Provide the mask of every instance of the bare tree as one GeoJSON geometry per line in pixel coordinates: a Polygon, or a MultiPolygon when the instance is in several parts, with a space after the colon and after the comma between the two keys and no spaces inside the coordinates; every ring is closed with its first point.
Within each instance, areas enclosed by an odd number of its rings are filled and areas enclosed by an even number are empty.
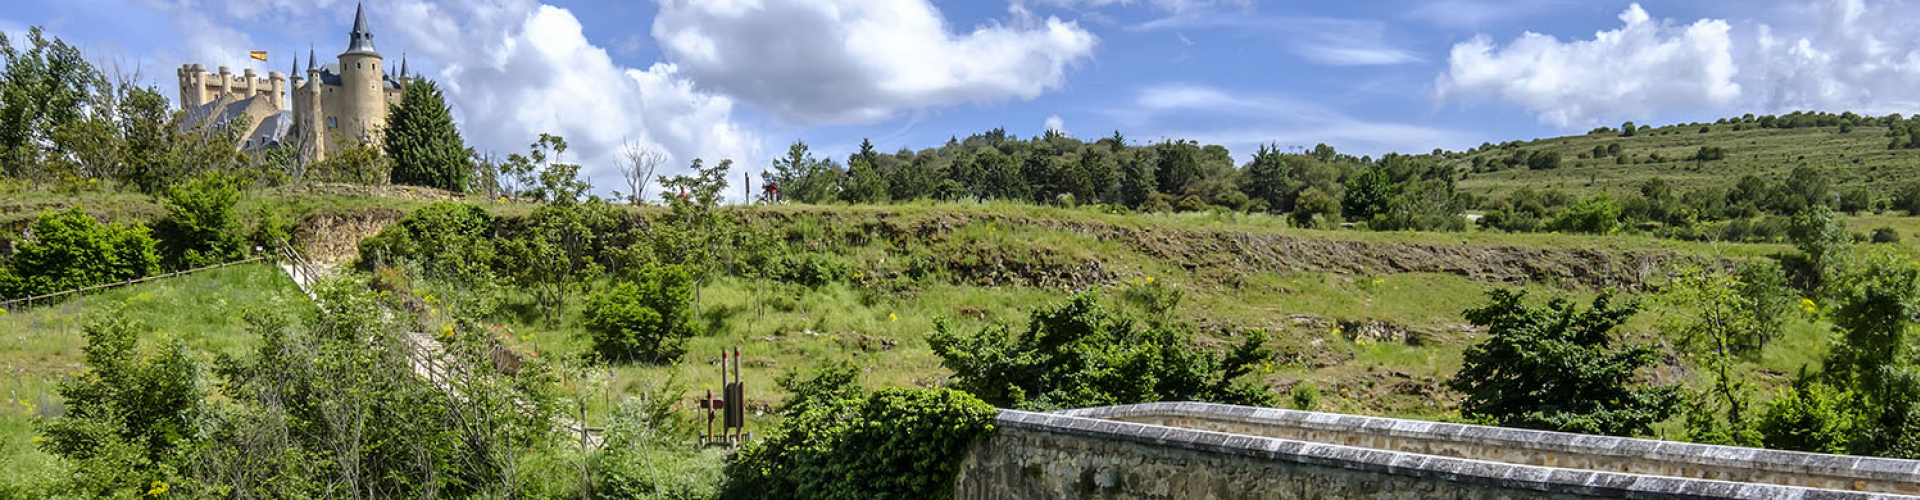
{"type": "Polygon", "coordinates": [[[628,197],[630,202],[637,205],[646,200],[644,190],[659,166],[666,162],[667,154],[660,150],[643,144],[638,141],[627,141],[623,147],[623,162],[621,166],[622,173],[630,191],[628,197]]]}

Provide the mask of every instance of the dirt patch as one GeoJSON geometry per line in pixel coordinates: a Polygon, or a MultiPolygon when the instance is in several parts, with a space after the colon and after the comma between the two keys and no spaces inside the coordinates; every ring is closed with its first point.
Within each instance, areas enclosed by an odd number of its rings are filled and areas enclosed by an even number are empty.
{"type": "Polygon", "coordinates": [[[374,235],[405,216],[400,210],[385,208],[317,214],[307,217],[292,230],[292,243],[303,250],[305,256],[318,261],[330,263],[341,263],[357,259],[359,242],[374,235]]]}

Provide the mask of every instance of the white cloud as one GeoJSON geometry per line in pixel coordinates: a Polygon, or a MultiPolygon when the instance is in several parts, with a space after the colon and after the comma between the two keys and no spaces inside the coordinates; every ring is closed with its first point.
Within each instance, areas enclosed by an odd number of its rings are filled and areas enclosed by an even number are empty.
{"type": "Polygon", "coordinates": [[[1448,100],[1491,97],[1516,103],[1536,113],[1543,122],[1565,127],[1587,124],[1603,116],[1647,117],[1659,110],[1700,106],[1723,107],[1736,103],[1742,92],[1734,79],[1738,71],[1731,54],[1730,25],[1721,20],[1703,20],[1684,27],[1653,19],[1636,3],[1619,16],[1624,26],[1615,30],[1598,32],[1592,40],[1562,42],[1551,36],[1528,32],[1502,49],[1484,35],[1452,47],[1449,70],[1437,79],[1438,98],[1448,100]]]}
{"type": "Polygon", "coordinates": [[[987,103],[1032,98],[1065,85],[1068,71],[1091,57],[1098,38],[1075,23],[1052,18],[1013,25],[994,23],[959,33],[927,0],[836,0],[823,2],[794,0],[663,0],[651,30],[661,49],[680,71],[704,87],[749,101],[796,123],[868,123],[892,117],[900,112],[965,103],[987,103]]]}
{"type": "Polygon", "coordinates": [[[1319,18],[1304,18],[1285,21],[1280,24],[1287,35],[1287,43],[1295,54],[1319,64],[1341,66],[1390,65],[1417,62],[1421,59],[1410,51],[1396,47],[1387,41],[1385,24],[1378,21],[1319,18]]]}
{"type": "Polygon", "coordinates": [[[1043,122],[1043,131],[1054,131],[1063,134],[1068,134],[1064,121],[1059,115],[1055,114],[1050,116],[1043,122]]]}
{"type": "Polygon", "coordinates": [[[1542,122],[1573,128],[1616,119],[1647,119],[1667,111],[1778,112],[1799,109],[1880,113],[1920,111],[1920,99],[1910,91],[1920,84],[1920,11],[1900,1],[1824,0],[1790,8],[1773,24],[1704,19],[1685,25],[1655,19],[1636,3],[1621,14],[1622,28],[1597,33],[1592,39],[1563,42],[1548,36],[1528,33],[1501,48],[1484,36],[1454,46],[1448,71],[1437,78],[1437,98],[1442,101],[1495,100],[1515,104],[1537,115],[1542,122]]]}
{"type": "MultiPolygon", "coordinates": [[[[1252,0],[1084,0],[1031,0],[1032,4],[1060,8],[1098,9],[1118,5],[1145,5],[1159,10],[1177,14],[1191,12],[1219,6],[1235,6],[1246,7],[1252,5],[1252,0]]],[[[1023,4],[1017,0],[1012,3],[1016,9],[1023,4]]]]}
{"type": "Polygon", "coordinates": [[[1421,2],[1419,6],[1406,12],[1405,18],[1453,28],[1478,28],[1489,24],[1537,14],[1549,7],[1570,3],[1566,0],[1530,0],[1497,2],[1485,0],[1434,0],[1421,2]]]}
{"type": "Polygon", "coordinates": [[[1455,149],[1468,147],[1475,142],[1474,136],[1458,131],[1403,123],[1363,120],[1323,105],[1272,94],[1238,93],[1204,85],[1175,84],[1148,87],[1138,91],[1130,108],[1113,110],[1108,113],[1127,127],[1145,131],[1148,136],[1186,138],[1224,146],[1248,156],[1260,145],[1275,144],[1285,147],[1327,143],[1341,150],[1361,154],[1379,154],[1389,152],[1425,152],[1437,147],[1455,149]],[[1204,126],[1172,125],[1168,123],[1204,123],[1204,126]]]}
{"type": "MultiPolygon", "coordinates": [[[[580,164],[602,194],[619,185],[616,161],[623,141],[633,140],[659,148],[672,156],[662,174],[680,173],[696,157],[711,162],[732,158],[737,165],[756,167],[766,162],[761,136],[735,121],[733,100],[698,88],[673,64],[656,64],[646,68],[623,67],[586,37],[574,12],[531,0],[393,0],[367,6],[378,49],[391,61],[405,52],[413,69],[435,79],[442,86],[470,147],[502,154],[521,152],[543,132],[566,137],[570,147],[563,160],[580,164]]],[[[336,25],[345,26],[351,19],[355,3],[344,0],[178,0],[161,6],[188,33],[194,27],[206,28],[208,36],[190,38],[188,54],[205,60],[219,53],[245,55],[246,34],[220,22],[249,25],[254,32],[319,16],[337,16],[336,25]],[[224,17],[207,16],[205,6],[231,4],[224,17]]],[[[330,29],[313,36],[324,64],[346,43],[345,33],[330,29]]]]}

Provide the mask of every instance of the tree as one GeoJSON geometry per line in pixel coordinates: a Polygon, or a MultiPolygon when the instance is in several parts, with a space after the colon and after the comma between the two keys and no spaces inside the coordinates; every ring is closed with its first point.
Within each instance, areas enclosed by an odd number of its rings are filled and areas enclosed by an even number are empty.
{"type": "Polygon", "coordinates": [[[1175,325],[1155,324],[1142,328],[1125,315],[1113,313],[1101,306],[1095,293],[1086,291],[1055,308],[1035,310],[1025,331],[1017,335],[1004,326],[971,334],[959,333],[943,321],[929,340],[932,349],[955,374],[954,386],[997,406],[1039,410],[1162,401],[1197,400],[1270,406],[1277,401],[1271,393],[1237,380],[1270,354],[1262,347],[1267,338],[1263,333],[1252,333],[1225,358],[1192,348],[1188,335],[1175,325]]]}
{"type": "Polygon", "coordinates": [[[588,289],[590,279],[599,275],[603,267],[594,257],[593,251],[603,236],[594,230],[598,224],[588,219],[604,215],[601,202],[572,205],[546,205],[535,210],[528,218],[527,228],[500,243],[502,274],[531,293],[549,325],[557,323],[569,296],[588,289]]]}
{"type": "Polygon", "coordinates": [[[1687,406],[1689,438],[1697,442],[1745,446],[1758,446],[1761,438],[1748,411],[1751,397],[1742,378],[1733,373],[1735,362],[1755,359],[1768,332],[1756,310],[1755,300],[1741,293],[1750,287],[1734,275],[1707,271],[1698,267],[1682,270],[1661,295],[1659,301],[1666,306],[1665,328],[1679,338],[1682,352],[1715,378],[1713,388],[1695,397],[1697,403],[1687,406]]]}
{"type": "Polygon", "coordinates": [[[198,178],[169,188],[163,200],[168,216],[155,224],[154,229],[159,239],[158,249],[164,264],[172,269],[187,269],[223,263],[238,259],[246,253],[242,230],[234,207],[241,198],[236,179],[218,172],[205,174],[198,178]]]}
{"type": "Polygon", "coordinates": [[[1285,212],[1291,208],[1292,196],[1298,191],[1293,181],[1288,175],[1289,169],[1278,148],[1261,145],[1252,160],[1243,171],[1242,189],[1249,197],[1258,200],[1265,200],[1270,211],[1285,212]]]}
{"type": "Polygon", "coordinates": [[[1620,136],[1623,137],[1635,137],[1637,130],[1635,123],[1631,121],[1627,121],[1622,124],[1620,136]]]}
{"type": "Polygon", "coordinates": [[[1616,304],[1610,292],[1599,295],[1589,309],[1582,310],[1565,298],[1555,298],[1543,308],[1528,307],[1522,291],[1494,290],[1489,305],[1466,311],[1467,320],[1488,330],[1488,338],[1466,352],[1463,368],[1447,384],[1467,396],[1460,406],[1463,416],[1487,420],[1497,425],[1558,431],[1627,436],[1645,434],[1653,424],[1671,417],[1680,401],[1679,388],[1672,386],[1641,386],[1634,383],[1636,371],[1656,362],[1656,350],[1646,346],[1616,348],[1609,333],[1638,311],[1634,303],[1616,304]]]}
{"type": "Polygon", "coordinates": [[[1146,159],[1141,158],[1137,155],[1131,155],[1121,162],[1119,181],[1120,202],[1126,206],[1138,208],[1156,193],[1154,177],[1152,164],[1146,159]]]}
{"type": "Polygon", "coordinates": [[[1915,316],[1920,313],[1920,268],[1904,258],[1891,254],[1880,254],[1836,284],[1838,297],[1831,318],[1839,337],[1823,366],[1836,385],[1849,388],[1861,398],[1862,418],[1860,433],[1849,442],[1850,450],[1856,454],[1912,458],[1920,455],[1920,397],[1920,371],[1915,368],[1911,347],[1915,316]]]}
{"type": "Polygon", "coordinates": [[[1845,268],[1852,251],[1851,235],[1844,223],[1826,205],[1814,205],[1796,214],[1790,219],[1787,230],[1789,238],[1807,259],[1811,272],[1806,282],[1814,287],[1824,285],[1845,268]]]}
{"type": "Polygon", "coordinates": [[[1554,216],[1545,226],[1553,231],[1595,234],[1610,234],[1618,227],[1623,208],[1603,194],[1586,199],[1554,216]]]}
{"type": "Polygon", "coordinates": [[[585,309],[584,324],[593,341],[596,351],[606,359],[655,363],[670,363],[685,353],[685,340],[695,334],[692,286],[692,277],[683,269],[677,266],[649,265],[634,273],[634,279],[621,282],[594,295],[585,309]]]}
{"type": "Polygon", "coordinates": [[[466,192],[472,174],[470,162],[472,155],[459,134],[443,95],[435,82],[422,78],[412,78],[404,87],[402,101],[390,109],[384,141],[386,153],[393,163],[392,181],[397,184],[431,187],[459,193],[466,192]]]}
{"type": "Polygon", "coordinates": [[[628,188],[627,198],[629,202],[636,205],[644,203],[647,198],[645,191],[648,185],[654,178],[657,168],[667,160],[667,153],[658,149],[644,145],[637,141],[630,141],[623,144],[622,155],[621,172],[628,188]]]}
{"type": "Polygon", "coordinates": [[[135,347],[145,328],[114,312],[89,322],[84,331],[87,341],[83,353],[88,369],[61,384],[58,390],[67,407],[64,414],[41,425],[45,440],[43,449],[73,462],[76,490],[103,497],[136,497],[149,490],[150,481],[175,479],[179,452],[195,434],[195,419],[204,413],[207,395],[204,370],[177,337],[156,353],[143,355],[135,347]]]}
{"type": "Polygon", "coordinates": [[[784,198],[803,203],[825,203],[838,199],[841,171],[830,163],[818,160],[813,157],[808,146],[802,141],[795,141],[790,147],[787,156],[773,160],[774,173],[773,178],[784,198]]]}
{"type": "Polygon", "coordinates": [[[0,73],[0,167],[8,176],[25,177],[34,173],[28,169],[42,164],[43,159],[64,157],[68,152],[53,136],[55,131],[84,120],[87,100],[104,81],[98,71],[87,62],[79,50],[56,37],[49,41],[41,27],[29,28],[26,50],[20,50],[0,35],[0,57],[5,59],[4,71],[0,73]]]}
{"type": "Polygon", "coordinates": [[[1308,187],[1300,193],[1292,211],[1289,215],[1295,227],[1326,229],[1330,229],[1339,224],[1341,208],[1339,200],[1316,187],[1308,187]]]}
{"type": "Polygon", "coordinates": [[[1199,148],[1198,144],[1190,141],[1167,141],[1155,147],[1157,163],[1155,170],[1157,177],[1159,192],[1177,195],[1186,193],[1189,185],[1200,179],[1204,174],[1198,158],[1199,148]]]}
{"type": "Polygon", "coordinates": [[[1342,213],[1349,220],[1364,221],[1371,220],[1374,215],[1385,212],[1392,200],[1397,194],[1397,188],[1384,170],[1378,169],[1366,169],[1349,179],[1346,184],[1345,194],[1342,200],[1342,213]]]}
{"type": "Polygon", "coordinates": [[[32,227],[35,238],[21,243],[11,258],[0,265],[0,296],[13,297],[40,295],[83,287],[134,279],[151,275],[159,269],[159,260],[154,243],[145,227],[138,225],[104,224],[76,206],[65,212],[42,212],[32,227]]]}

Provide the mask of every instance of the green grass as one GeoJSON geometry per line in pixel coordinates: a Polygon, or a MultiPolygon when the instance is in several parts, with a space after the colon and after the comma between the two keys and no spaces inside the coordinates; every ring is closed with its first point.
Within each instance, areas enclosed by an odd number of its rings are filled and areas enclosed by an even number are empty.
{"type": "Polygon", "coordinates": [[[290,280],[269,264],[248,264],[106,291],[52,305],[0,315],[0,397],[0,454],[12,463],[0,461],[0,483],[20,482],[53,473],[54,458],[36,449],[32,444],[34,416],[56,414],[61,406],[57,388],[59,381],[83,369],[84,324],[93,315],[118,308],[129,318],[152,329],[142,341],[146,347],[170,339],[179,339],[203,353],[241,353],[253,340],[246,330],[242,315],[253,309],[288,311],[311,307],[290,280]]]}
{"type": "MultiPolygon", "coordinates": [[[[1836,188],[1861,186],[1884,191],[1907,181],[1920,180],[1920,150],[1888,150],[1885,127],[1862,126],[1842,135],[1837,127],[1762,129],[1753,126],[1737,132],[1732,125],[1710,125],[1708,134],[1699,133],[1699,127],[1670,126],[1641,132],[1634,137],[1619,137],[1618,132],[1539,139],[1520,143],[1519,149],[1557,151],[1563,156],[1563,168],[1535,172],[1525,168],[1469,175],[1458,186],[1465,191],[1496,195],[1524,187],[1557,189],[1580,194],[1607,193],[1617,195],[1636,193],[1640,184],[1657,176],[1687,189],[1710,186],[1729,187],[1740,177],[1751,174],[1770,180],[1783,179],[1794,167],[1807,166],[1820,169],[1836,188]],[[1577,156],[1599,146],[1618,143],[1632,162],[1618,165],[1614,157],[1581,159],[1577,156]],[[1689,160],[1701,146],[1723,147],[1727,154],[1724,160],[1702,163],[1689,160]],[[1650,155],[1657,153],[1666,161],[1649,163],[1650,155]]],[[[1455,160],[1463,169],[1471,166],[1472,157],[1502,158],[1511,153],[1497,148],[1455,160]]]]}

